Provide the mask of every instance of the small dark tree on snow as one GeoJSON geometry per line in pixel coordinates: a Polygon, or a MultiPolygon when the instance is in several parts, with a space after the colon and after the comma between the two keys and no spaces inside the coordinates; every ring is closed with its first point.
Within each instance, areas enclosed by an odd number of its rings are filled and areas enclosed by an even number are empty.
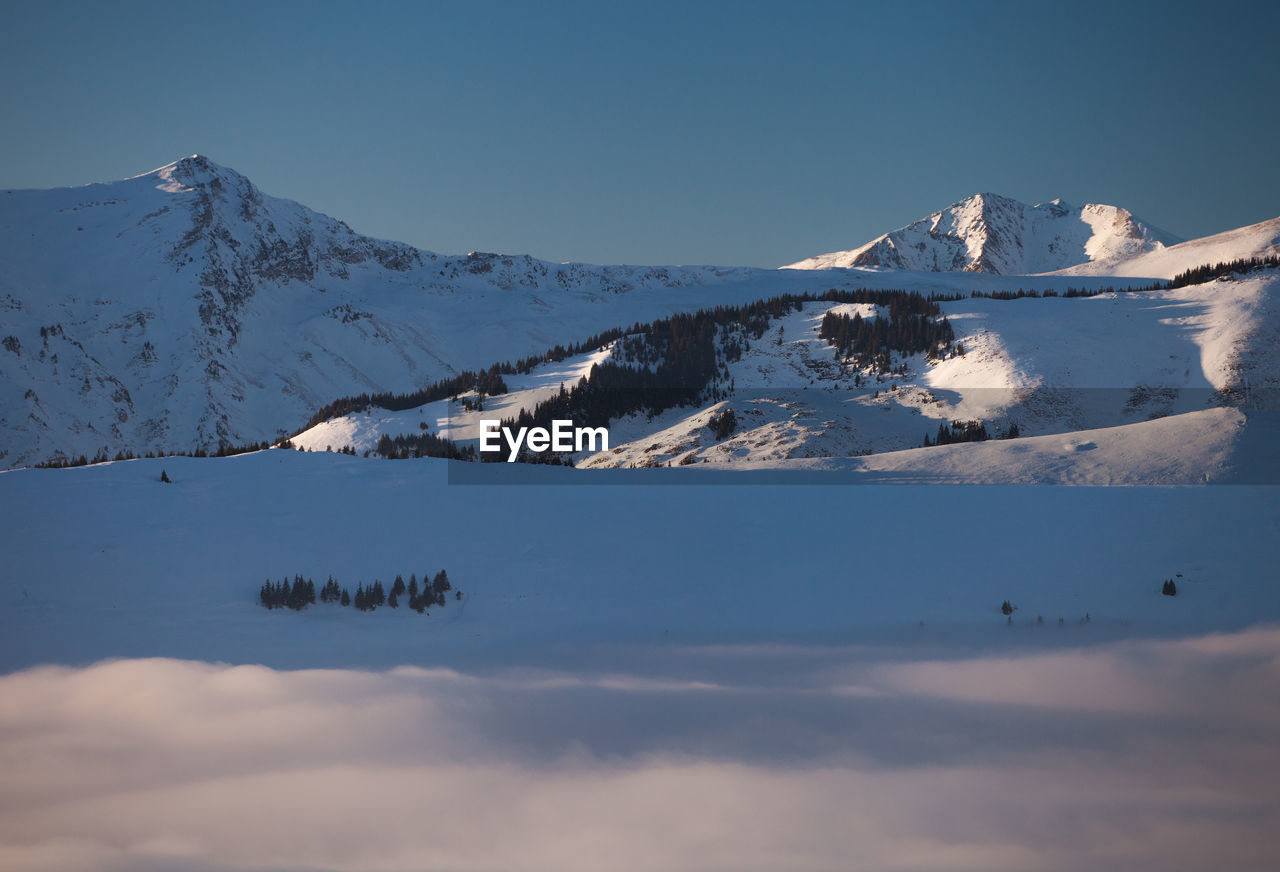
{"type": "Polygon", "coordinates": [[[718,414],[710,418],[707,426],[711,429],[717,441],[721,441],[729,437],[735,430],[737,426],[736,416],[732,408],[727,407],[718,414]]]}
{"type": "Polygon", "coordinates": [[[1014,610],[1011,604],[1008,600],[1004,600],[1002,604],[1000,609],[1002,614],[1006,616],[1011,616],[1014,610]]]}
{"type": "Polygon", "coordinates": [[[166,483],[171,483],[171,479],[167,476],[167,472],[162,468],[162,473],[160,479],[161,482],[166,483]]]}
{"type": "Polygon", "coordinates": [[[1177,589],[1176,584],[1172,579],[1168,579],[1163,583],[1162,590],[1162,594],[1168,596],[1177,596],[1177,589]]]}
{"type": "Polygon", "coordinates": [[[344,588],[341,593],[340,600],[340,605],[345,607],[351,605],[351,598],[347,590],[344,588]]]}

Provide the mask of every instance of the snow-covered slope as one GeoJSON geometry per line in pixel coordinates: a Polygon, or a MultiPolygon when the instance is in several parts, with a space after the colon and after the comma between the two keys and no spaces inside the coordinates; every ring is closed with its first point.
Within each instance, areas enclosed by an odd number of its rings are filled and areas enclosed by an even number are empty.
{"type": "Polygon", "coordinates": [[[358,235],[343,223],[291,202],[266,196],[240,174],[197,155],[128,180],[75,188],[0,192],[0,466],[15,466],[56,456],[119,450],[180,449],[270,439],[299,425],[314,409],[337,396],[365,391],[408,390],[468,367],[537,352],[621,323],[759,293],[747,286],[758,272],[776,284],[772,271],[553,264],[525,256],[482,254],[448,257],[358,235]],[[722,289],[711,298],[690,289],[722,289]]]}
{"type": "Polygon", "coordinates": [[[1108,261],[1084,263],[1058,271],[1058,275],[1104,275],[1122,277],[1141,277],[1170,279],[1182,272],[1201,266],[1252,258],[1280,255],[1280,217],[1270,220],[1170,246],[1108,261]]]}
{"type": "Polygon", "coordinates": [[[1095,203],[1076,208],[1059,200],[1032,206],[998,195],[982,192],[852,250],[829,253],[790,264],[786,269],[825,269],[863,266],[926,271],[971,271],[1009,275],[1048,272],[1084,262],[1107,262],[1174,244],[1181,240],[1140,220],[1124,209],[1095,203]]]}
{"type": "MultiPolygon", "coordinates": [[[[1172,290],[1109,294],[1082,298],[968,299],[941,304],[964,352],[930,362],[923,354],[895,358],[894,372],[880,373],[841,364],[816,330],[828,311],[874,317],[875,305],[813,302],[772,322],[769,330],[726,366],[727,397],[714,397],[701,406],[672,408],[654,417],[636,414],[610,422],[610,450],[576,457],[578,466],[592,469],[731,464],[740,469],[779,467],[845,468],[804,463],[813,458],[862,458],[854,466],[865,471],[910,468],[921,474],[933,463],[947,462],[946,480],[1184,483],[1222,476],[1222,456],[1240,434],[1220,416],[1227,406],[1275,408],[1280,391],[1280,270],[1270,269],[1172,290]],[[1001,453],[993,445],[969,453],[970,446],[908,452],[885,467],[880,456],[917,447],[944,422],[981,419],[994,437],[1016,424],[1023,438],[1111,428],[1103,442],[1124,449],[1079,455],[1071,440],[1052,439],[1001,453]],[[731,435],[716,438],[710,421],[728,407],[738,422],[731,435]],[[1153,428],[1125,429],[1158,418],[1186,419],[1153,428]],[[958,468],[972,464],[969,479],[958,468]]],[[[372,409],[319,424],[293,438],[295,444],[311,450],[373,449],[381,436],[413,435],[425,430],[463,442],[475,442],[481,418],[512,418],[583,376],[613,353],[610,346],[508,378],[509,394],[485,399],[485,413],[468,412],[446,401],[399,412],[372,409]]]]}
{"type": "MultiPolygon", "coordinates": [[[[909,287],[944,293],[1016,288],[1022,281],[986,275],[884,272],[873,269],[826,273],[710,267],[648,267],[553,264],[526,256],[483,254],[444,256],[358,235],[342,222],[265,194],[240,174],[197,155],[127,180],[51,191],[0,191],[0,466],[18,466],[52,458],[120,451],[178,450],[262,441],[297,429],[315,409],[339,396],[381,391],[406,392],[460,371],[522,357],[611,328],[698,308],[836,287],[909,287]]],[[[1106,279],[1044,280],[1050,286],[1105,284],[1106,279]]]]}

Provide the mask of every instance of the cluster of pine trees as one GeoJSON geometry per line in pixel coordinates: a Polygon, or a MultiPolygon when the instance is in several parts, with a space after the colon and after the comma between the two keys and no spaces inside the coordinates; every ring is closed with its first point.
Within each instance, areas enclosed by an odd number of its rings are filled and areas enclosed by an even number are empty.
{"type": "MultiPolygon", "coordinates": [[[[986,428],[985,423],[980,420],[961,421],[956,419],[948,425],[944,423],[939,424],[936,438],[931,439],[929,435],[925,434],[924,447],[967,442],[978,442],[990,440],[991,436],[986,428]]],[[[1018,434],[1015,424],[1005,438],[1012,438],[1018,434]]]]}
{"type": "Polygon", "coordinates": [[[364,411],[372,407],[386,409],[390,411],[402,411],[456,396],[474,390],[481,396],[495,396],[507,393],[507,389],[499,364],[477,373],[469,370],[452,377],[435,382],[420,390],[399,394],[385,392],[372,394],[366,393],[351,397],[342,397],[322,407],[310,418],[305,429],[335,418],[364,411]]]}
{"type": "Polygon", "coordinates": [[[717,441],[722,441],[732,434],[737,426],[737,420],[734,409],[727,407],[709,419],[708,426],[712,431],[717,441]]]}
{"type": "MultiPolygon", "coordinates": [[[[446,571],[442,569],[433,576],[424,575],[421,587],[415,574],[411,574],[407,586],[401,574],[396,576],[389,593],[378,579],[370,585],[359,584],[354,595],[330,576],[319,592],[319,602],[354,608],[361,611],[371,611],[383,606],[398,608],[402,604],[422,615],[431,606],[445,607],[448,593],[453,590],[455,599],[462,599],[462,591],[454,589],[446,571]]],[[[312,579],[296,574],[291,582],[287,579],[275,582],[268,580],[263,583],[259,595],[260,604],[268,609],[285,608],[300,611],[317,602],[316,586],[312,579]]]]}
{"type": "Polygon", "coordinates": [[[941,312],[936,303],[930,303],[923,313],[904,306],[891,306],[888,319],[878,316],[866,320],[857,312],[851,317],[847,314],[826,312],[819,328],[819,337],[834,345],[837,360],[851,361],[859,369],[870,367],[877,373],[889,373],[891,366],[891,352],[907,355],[925,353],[932,360],[951,350],[954,332],[948,319],[935,320],[932,316],[941,312]]]}
{"type": "Polygon", "coordinates": [[[316,589],[313,581],[296,574],[291,584],[287,579],[273,583],[269,580],[264,582],[259,595],[260,603],[268,609],[281,608],[288,608],[299,611],[316,602],[316,589]]]}
{"type": "Polygon", "coordinates": [[[1265,268],[1274,268],[1280,266],[1280,254],[1261,257],[1246,258],[1210,265],[1203,265],[1183,272],[1175,276],[1168,287],[1175,288],[1202,283],[1212,279],[1234,274],[1245,274],[1265,268]]]}
{"type": "Polygon", "coordinates": [[[1054,289],[1046,289],[1041,291],[1020,289],[1014,291],[971,291],[969,297],[975,299],[1009,300],[1043,298],[1074,298],[1091,297],[1109,293],[1133,293],[1164,290],[1171,286],[1166,282],[1156,282],[1136,287],[1125,287],[1119,288],[1112,286],[1099,287],[1094,289],[1070,287],[1060,293],[1054,289]]]}
{"type": "Polygon", "coordinates": [[[458,460],[474,461],[476,457],[476,450],[474,446],[459,447],[454,441],[426,432],[415,434],[403,434],[392,437],[384,433],[377,444],[375,451],[379,456],[390,459],[406,459],[428,457],[439,457],[458,460]]]}
{"type": "Polygon", "coordinates": [[[1177,596],[1177,587],[1175,581],[1172,579],[1166,579],[1162,586],[1162,594],[1166,596],[1177,596]]]}

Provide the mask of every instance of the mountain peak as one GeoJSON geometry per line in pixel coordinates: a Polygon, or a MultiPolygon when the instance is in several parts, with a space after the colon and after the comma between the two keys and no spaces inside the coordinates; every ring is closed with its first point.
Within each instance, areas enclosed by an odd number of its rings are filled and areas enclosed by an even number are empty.
{"type": "Polygon", "coordinates": [[[216,163],[204,155],[196,153],[134,177],[136,179],[158,178],[164,184],[158,185],[161,189],[174,192],[210,186],[215,188],[228,185],[234,188],[242,188],[251,187],[249,180],[234,170],[216,163]]]}
{"type": "Polygon", "coordinates": [[[858,248],[816,256],[785,267],[795,269],[877,267],[932,272],[968,271],[1002,274],[1031,274],[1057,270],[1092,261],[1109,261],[1182,241],[1137,219],[1127,209],[1099,204],[1073,207],[1060,198],[1033,206],[996,193],[980,192],[909,225],[883,235],[858,248]]]}

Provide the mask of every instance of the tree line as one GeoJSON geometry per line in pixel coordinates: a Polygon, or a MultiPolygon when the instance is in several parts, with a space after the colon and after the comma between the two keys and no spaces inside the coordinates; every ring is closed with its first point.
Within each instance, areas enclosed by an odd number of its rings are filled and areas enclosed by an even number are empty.
{"type": "Polygon", "coordinates": [[[1280,266],[1280,254],[1259,257],[1243,258],[1211,265],[1204,265],[1190,269],[1176,275],[1168,287],[1176,288],[1203,283],[1209,280],[1235,274],[1246,274],[1266,268],[1274,268],[1280,266]]]}
{"type": "Polygon", "coordinates": [[[148,451],[144,454],[139,455],[130,450],[120,450],[114,455],[109,455],[107,448],[103,447],[90,460],[84,453],[76,457],[57,457],[35,463],[33,468],[42,468],[55,469],[77,467],[103,463],[140,459],[151,459],[167,457],[192,457],[196,458],[225,457],[269,449],[272,445],[266,441],[236,445],[225,441],[220,443],[218,448],[212,451],[201,448],[186,450],[148,451]]]}
{"type": "MultiPolygon", "coordinates": [[[[924,438],[923,447],[971,442],[979,442],[991,440],[991,436],[984,422],[980,420],[970,420],[966,421],[956,420],[949,423],[940,423],[935,437],[931,438],[927,432],[924,438]]],[[[1018,427],[1014,423],[1002,438],[1015,438],[1019,435],[1018,427]]]]}
{"type": "Polygon", "coordinates": [[[930,314],[912,311],[903,307],[890,307],[888,318],[877,316],[867,319],[856,313],[852,316],[828,311],[823,317],[818,336],[834,346],[837,360],[852,361],[857,368],[871,367],[876,373],[887,373],[891,366],[891,352],[896,351],[903,356],[924,353],[931,359],[936,359],[951,349],[955,334],[948,319],[935,320],[930,314]]]}
{"type": "Polygon", "coordinates": [[[354,595],[330,576],[318,592],[313,579],[295,575],[292,580],[264,581],[259,591],[259,603],[268,610],[283,608],[300,611],[317,602],[355,608],[360,611],[372,611],[380,607],[398,608],[402,605],[423,615],[432,606],[445,607],[450,591],[458,601],[462,599],[462,590],[455,590],[445,570],[443,568],[432,577],[425,573],[420,587],[416,574],[412,574],[407,585],[401,575],[396,576],[388,593],[379,579],[370,585],[358,584],[354,595]]]}

